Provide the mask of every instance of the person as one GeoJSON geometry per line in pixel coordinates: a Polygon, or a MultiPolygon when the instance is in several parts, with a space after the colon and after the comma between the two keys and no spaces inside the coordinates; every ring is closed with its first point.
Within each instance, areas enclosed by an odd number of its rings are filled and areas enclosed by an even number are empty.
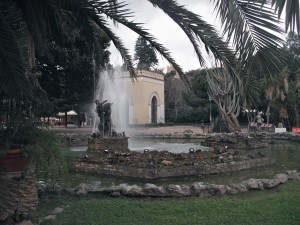
{"type": "Polygon", "coordinates": [[[262,117],[262,113],[263,115],[262,111],[261,111],[257,113],[256,119],[258,131],[260,131],[262,123],[263,123],[264,119],[262,117]]]}
{"type": "Polygon", "coordinates": [[[203,120],[201,120],[200,127],[202,130],[204,134],[205,132],[204,133],[205,128],[205,125],[203,120]]]}

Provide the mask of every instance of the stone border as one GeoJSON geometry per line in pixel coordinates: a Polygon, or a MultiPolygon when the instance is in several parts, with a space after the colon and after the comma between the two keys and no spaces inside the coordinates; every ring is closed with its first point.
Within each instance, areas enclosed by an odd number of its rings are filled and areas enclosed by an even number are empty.
{"type": "MultiPolygon", "coordinates": [[[[219,136],[230,136],[237,135],[234,133],[198,133],[192,132],[188,133],[184,131],[184,132],[165,133],[161,133],[147,134],[146,133],[136,134],[129,138],[146,139],[202,139],[204,140],[210,137],[219,136]]],[[[71,133],[60,133],[56,134],[61,138],[61,144],[69,146],[87,146],[88,140],[91,136],[91,134],[71,133]]],[[[253,135],[258,135],[267,137],[271,141],[287,141],[300,142],[300,134],[296,133],[287,132],[285,133],[259,133],[255,134],[251,133],[237,133],[240,135],[246,135],[244,136],[253,135]]]]}
{"type": "Polygon", "coordinates": [[[122,196],[129,197],[196,197],[203,198],[215,196],[232,195],[254,190],[268,190],[274,188],[291,180],[296,181],[300,181],[300,173],[295,170],[290,170],[285,173],[275,175],[273,179],[255,179],[251,178],[236,184],[223,185],[209,184],[205,184],[202,182],[196,182],[191,185],[178,185],[172,184],[165,186],[158,186],[154,184],[146,183],[143,187],[136,185],[121,184],[117,186],[103,187],[99,187],[84,183],[82,183],[74,189],[67,189],[58,185],[48,186],[39,182],[38,189],[40,195],[47,194],[69,194],[75,196],[83,196],[89,194],[105,194],[114,197],[118,197],[122,196]]]}
{"type": "Polygon", "coordinates": [[[142,179],[155,179],[177,177],[184,177],[189,176],[204,175],[221,174],[233,172],[254,168],[266,166],[273,164],[276,160],[272,157],[265,156],[261,158],[242,160],[244,161],[234,161],[225,163],[205,164],[189,166],[181,166],[179,167],[167,166],[160,168],[152,168],[136,167],[113,165],[106,165],[94,163],[82,162],[74,162],[71,167],[76,171],[98,174],[102,175],[106,175],[118,177],[126,177],[142,179]]]}

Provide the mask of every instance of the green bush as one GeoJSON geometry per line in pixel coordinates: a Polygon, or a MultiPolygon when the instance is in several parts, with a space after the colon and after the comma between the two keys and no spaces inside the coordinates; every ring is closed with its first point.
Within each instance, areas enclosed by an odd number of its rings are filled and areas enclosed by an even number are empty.
{"type": "Polygon", "coordinates": [[[45,175],[54,176],[62,172],[66,171],[66,164],[61,150],[62,150],[59,146],[59,141],[57,135],[47,130],[41,129],[35,128],[37,127],[28,128],[27,133],[24,133],[24,137],[27,141],[27,145],[25,147],[25,151],[27,154],[30,161],[31,165],[33,165],[38,173],[45,173],[45,175]]]}

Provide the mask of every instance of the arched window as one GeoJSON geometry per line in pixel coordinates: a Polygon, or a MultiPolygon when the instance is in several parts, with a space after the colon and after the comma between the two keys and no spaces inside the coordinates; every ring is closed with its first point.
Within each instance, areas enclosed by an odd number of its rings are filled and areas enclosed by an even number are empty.
{"type": "Polygon", "coordinates": [[[157,101],[158,103],[156,96],[153,96],[151,102],[151,123],[157,123],[157,101]]]}

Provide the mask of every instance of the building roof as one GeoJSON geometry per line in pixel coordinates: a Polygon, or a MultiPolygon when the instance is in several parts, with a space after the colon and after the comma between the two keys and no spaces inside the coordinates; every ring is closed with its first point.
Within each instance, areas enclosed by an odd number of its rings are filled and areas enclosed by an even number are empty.
{"type": "MultiPolygon", "coordinates": [[[[74,116],[79,115],[73,110],[67,112],[67,116],[74,116]]],[[[60,112],[56,115],[59,116],[65,116],[65,113],[64,112],[60,112]]]]}

